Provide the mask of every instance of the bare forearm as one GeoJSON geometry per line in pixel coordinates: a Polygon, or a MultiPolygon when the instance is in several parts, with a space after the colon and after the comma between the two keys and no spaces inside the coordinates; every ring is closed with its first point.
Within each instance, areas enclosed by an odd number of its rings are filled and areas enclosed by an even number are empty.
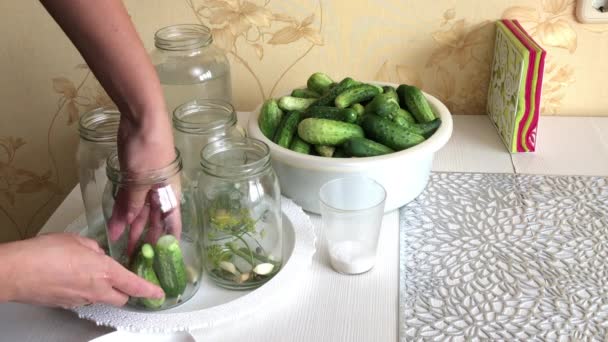
{"type": "Polygon", "coordinates": [[[0,244],[0,303],[15,300],[16,284],[16,273],[18,258],[17,251],[18,253],[18,247],[16,242],[8,243],[0,244]]]}
{"type": "Polygon", "coordinates": [[[41,2],[76,46],[97,78],[121,111],[135,124],[141,124],[142,120],[148,119],[167,114],[158,78],[147,53],[135,29],[121,0],[41,0],[41,2]]]}

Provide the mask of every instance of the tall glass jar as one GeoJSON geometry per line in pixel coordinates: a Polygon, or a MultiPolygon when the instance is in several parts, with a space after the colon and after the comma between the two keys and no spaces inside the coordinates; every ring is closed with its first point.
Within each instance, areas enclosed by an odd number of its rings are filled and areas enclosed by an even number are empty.
{"type": "Polygon", "coordinates": [[[200,170],[200,152],[207,143],[220,139],[228,137],[243,137],[245,133],[236,126],[237,120],[235,111],[230,103],[220,100],[204,100],[198,99],[181,104],[173,113],[173,123],[175,144],[182,154],[182,158],[184,166],[184,175],[189,185],[195,187],[198,180],[198,174],[200,170]]]}
{"type": "Polygon", "coordinates": [[[80,140],[77,155],[79,171],[79,182],[82,195],[87,223],[87,229],[84,235],[95,240],[107,251],[107,242],[102,207],[102,195],[107,182],[106,173],[106,160],[111,153],[116,151],[117,133],[120,120],[120,114],[115,108],[104,107],[95,109],[82,115],[79,121],[80,140]]]}
{"type": "Polygon", "coordinates": [[[202,211],[203,227],[203,249],[205,272],[219,286],[230,289],[250,289],[258,287],[270,279],[280,270],[282,263],[282,228],[279,183],[270,162],[268,145],[258,140],[249,138],[226,138],[208,144],[201,152],[201,161],[202,171],[199,179],[198,196],[198,208],[202,211]]]}
{"type": "Polygon", "coordinates": [[[226,56],[223,51],[212,44],[213,38],[210,29],[204,25],[185,24],[166,27],[159,30],[155,33],[155,45],[156,49],[151,52],[151,58],[160,79],[169,111],[173,112],[179,105],[194,99],[217,99],[231,103],[232,95],[230,65],[226,56]]]}
{"type": "Polygon", "coordinates": [[[165,298],[161,300],[138,298],[130,298],[129,303],[132,308],[143,310],[161,310],[176,306],[190,299],[199,288],[202,272],[200,237],[201,229],[193,202],[186,189],[181,187],[181,173],[182,165],[178,150],[177,156],[173,162],[163,168],[139,173],[135,175],[120,170],[117,153],[112,153],[107,160],[107,173],[108,181],[103,197],[103,208],[109,247],[111,257],[143,278],[161,286],[165,293],[165,298]],[[126,210],[133,205],[135,199],[146,199],[135,219],[129,219],[126,210]]]}

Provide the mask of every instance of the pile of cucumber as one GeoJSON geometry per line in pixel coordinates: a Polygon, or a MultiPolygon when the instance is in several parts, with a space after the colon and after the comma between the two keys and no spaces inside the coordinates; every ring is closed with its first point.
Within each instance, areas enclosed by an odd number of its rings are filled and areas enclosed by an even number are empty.
{"type": "Polygon", "coordinates": [[[403,84],[397,88],[363,83],[347,77],[337,83],[324,73],[316,72],[308,78],[306,88],[292,90],[291,95],[265,101],[259,115],[258,124],[263,134],[278,145],[301,153],[335,158],[368,157],[386,154],[412,147],[428,139],[440,126],[441,120],[436,116],[421,90],[414,86],[403,84]]]}
{"type": "MultiPolygon", "coordinates": [[[[186,288],[188,281],[187,272],[179,242],[173,235],[165,235],[160,237],[154,247],[147,243],[143,244],[133,262],[131,269],[135,274],[152,283],[161,287],[165,293],[166,297],[177,298],[183,294],[186,288]]],[[[165,302],[165,297],[157,299],[147,298],[139,298],[138,300],[141,305],[151,309],[159,309],[165,302]]]]}

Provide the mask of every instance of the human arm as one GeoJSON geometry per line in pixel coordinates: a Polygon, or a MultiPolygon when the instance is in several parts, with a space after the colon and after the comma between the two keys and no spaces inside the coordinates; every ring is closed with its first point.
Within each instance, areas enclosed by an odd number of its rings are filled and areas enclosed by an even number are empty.
{"type": "MultiPolygon", "coordinates": [[[[175,160],[175,152],[171,127],[158,76],[121,0],[41,0],[41,2],[75,45],[96,77],[122,113],[118,138],[118,148],[121,170],[125,170],[134,175],[142,172],[162,168],[175,160]]],[[[149,216],[156,215],[149,208],[158,208],[158,206],[145,206],[148,196],[147,189],[138,188],[121,190],[117,197],[116,205],[109,223],[110,238],[118,238],[129,224],[134,234],[130,234],[129,245],[132,250],[149,216]]],[[[165,220],[165,229],[169,226],[172,233],[178,235],[181,231],[181,221],[178,208],[174,208],[173,213],[162,213],[165,220]]]]}
{"type": "Polygon", "coordinates": [[[94,303],[106,303],[118,306],[125,304],[129,296],[138,297],[158,298],[164,296],[161,288],[142,279],[125,269],[104,253],[95,241],[72,234],[64,233],[42,235],[31,239],[1,244],[0,245],[0,302],[10,301],[49,306],[59,306],[67,308],[94,303]]]}

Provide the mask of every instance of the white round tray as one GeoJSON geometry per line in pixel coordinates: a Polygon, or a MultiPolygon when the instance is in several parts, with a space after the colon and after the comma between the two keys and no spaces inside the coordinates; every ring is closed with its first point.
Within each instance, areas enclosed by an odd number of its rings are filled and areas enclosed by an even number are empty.
{"type": "MultiPolygon", "coordinates": [[[[198,292],[187,302],[177,307],[161,312],[136,312],[125,309],[102,304],[80,307],[73,309],[79,317],[93,321],[100,325],[108,326],[121,330],[140,332],[153,332],[164,333],[180,331],[191,331],[213,327],[223,323],[243,318],[252,313],[264,311],[269,305],[285,301],[285,298],[298,292],[292,290],[303,282],[303,278],[308,276],[315,249],[316,238],[312,224],[308,216],[292,201],[283,197],[282,202],[284,245],[284,267],[269,281],[257,289],[248,291],[233,291],[220,288],[214,285],[205,274],[198,292]]],[[[68,230],[75,231],[74,223],[68,230]]],[[[79,225],[79,230],[84,226],[79,225]]]]}

